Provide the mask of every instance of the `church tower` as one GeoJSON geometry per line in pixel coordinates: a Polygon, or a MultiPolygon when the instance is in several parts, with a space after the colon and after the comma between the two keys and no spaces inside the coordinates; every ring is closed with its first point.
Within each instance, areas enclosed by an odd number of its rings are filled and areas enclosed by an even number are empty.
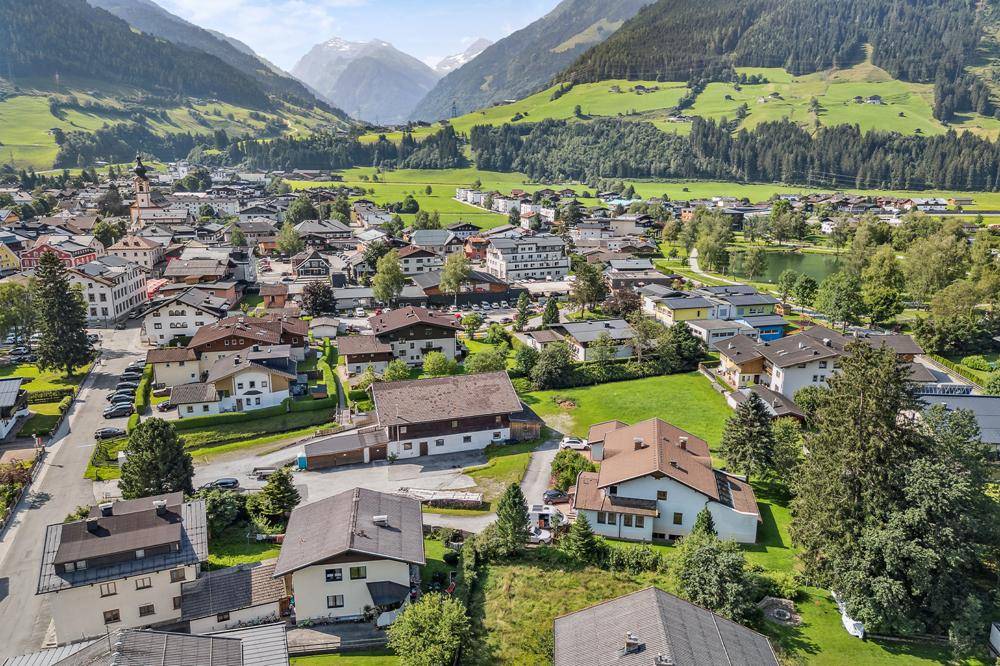
{"type": "Polygon", "coordinates": [[[140,155],[136,155],[136,165],[133,170],[134,176],[133,181],[135,200],[131,207],[131,221],[133,227],[141,226],[142,210],[158,209],[160,207],[153,203],[149,179],[147,174],[149,169],[142,163],[140,155]]]}

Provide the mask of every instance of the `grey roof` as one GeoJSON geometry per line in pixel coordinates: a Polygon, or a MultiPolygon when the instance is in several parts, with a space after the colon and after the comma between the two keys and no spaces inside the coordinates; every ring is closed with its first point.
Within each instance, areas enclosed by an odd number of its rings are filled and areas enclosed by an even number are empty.
{"type": "Polygon", "coordinates": [[[922,395],[919,399],[928,407],[937,404],[942,404],[948,411],[961,410],[967,410],[973,412],[980,429],[980,438],[984,443],[1000,445],[1000,396],[972,395],[922,395]]]}
{"type": "Polygon", "coordinates": [[[420,502],[414,499],[361,488],[355,488],[316,502],[296,507],[291,514],[274,574],[281,576],[314,564],[318,564],[342,554],[353,553],[423,565],[425,561],[423,545],[423,526],[420,502]],[[373,516],[388,516],[388,525],[378,525],[373,522],[373,516]]]}
{"type": "Polygon", "coordinates": [[[6,379],[0,379],[0,408],[9,407],[14,406],[17,400],[23,380],[22,378],[10,378],[6,379]]]}
{"type": "Polygon", "coordinates": [[[775,297],[765,294],[746,294],[744,295],[717,295],[716,298],[729,303],[735,306],[747,306],[773,304],[780,302],[775,297]]]}
{"type": "Polygon", "coordinates": [[[554,619],[554,666],[577,666],[581,664],[614,664],[618,666],[651,666],[658,655],[669,657],[668,663],[678,666],[777,666],[778,662],[767,638],[763,635],[654,587],[651,587],[554,619]],[[634,634],[641,648],[628,653],[623,650],[626,631],[634,634]]]}
{"type": "Polygon", "coordinates": [[[514,251],[519,247],[523,245],[534,245],[538,247],[564,247],[566,244],[564,240],[557,236],[545,234],[537,234],[539,235],[526,236],[514,238],[505,237],[491,238],[490,245],[494,248],[502,252],[506,251],[509,252],[514,251]]]}
{"type": "Polygon", "coordinates": [[[653,269],[653,265],[651,261],[647,259],[614,259],[609,262],[612,269],[619,271],[628,271],[651,270],[653,269]]]}
{"type": "Polygon", "coordinates": [[[681,309],[708,308],[714,306],[711,302],[705,298],[701,297],[696,297],[683,296],[679,297],[665,297],[660,302],[667,307],[671,309],[681,309]]]}
{"type": "Polygon", "coordinates": [[[755,385],[736,390],[730,394],[736,404],[741,404],[748,398],[750,393],[755,393],[762,400],[770,414],[776,418],[789,416],[804,418],[805,414],[792,400],[762,385],[755,385]]]}
{"type": "Polygon", "coordinates": [[[340,220],[304,220],[294,227],[299,234],[305,234],[314,233],[319,235],[333,233],[351,234],[353,230],[339,221],[340,220]]]}
{"type": "MultiPolygon", "coordinates": [[[[196,564],[208,559],[208,536],[205,500],[194,500],[181,505],[181,517],[182,525],[179,550],[137,559],[130,559],[102,567],[97,566],[69,573],[57,573],[54,564],[61,542],[64,524],[49,525],[46,530],[37,593],[41,594],[120,578],[196,564]]],[[[153,498],[144,498],[143,502],[151,502],[153,498]]]]}
{"type": "MultiPolygon", "coordinates": [[[[416,274],[411,276],[411,280],[418,286],[424,289],[435,287],[441,283],[442,271],[439,270],[416,274]]],[[[492,275],[483,271],[471,270],[466,281],[468,283],[482,283],[505,284],[501,278],[492,275]]]]}
{"type": "Polygon", "coordinates": [[[297,376],[297,362],[291,356],[291,345],[268,345],[266,346],[256,346],[231,353],[219,358],[210,368],[206,381],[211,384],[248,368],[253,367],[294,380],[297,376]]]}
{"type": "Polygon", "coordinates": [[[3,662],[3,666],[55,666],[68,657],[80,651],[96,641],[91,640],[74,643],[8,658],[3,662]]]}
{"type": "Polygon", "coordinates": [[[769,326],[788,326],[788,321],[779,315],[755,315],[740,318],[738,321],[743,322],[755,328],[769,326]]]}
{"type": "Polygon", "coordinates": [[[454,234],[446,229],[422,229],[413,232],[410,238],[410,244],[417,246],[433,246],[444,245],[456,238],[454,234]]]}
{"type": "Polygon", "coordinates": [[[564,333],[581,343],[588,343],[596,341],[602,334],[606,334],[614,341],[631,340],[634,336],[634,331],[625,319],[613,319],[604,321],[571,322],[552,326],[553,330],[566,332],[564,333]]]}
{"type": "Polygon", "coordinates": [[[365,583],[375,606],[384,606],[399,603],[409,595],[410,591],[409,586],[404,585],[390,581],[375,581],[365,583]]]}
{"type": "Polygon", "coordinates": [[[170,397],[170,404],[175,405],[209,402],[214,402],[218,400],[218,395],[214,384],[208,383],[196,382],[172,387],[170,397]]]}
{"type": "Polygon", "coordinates": [[[242,652],[242,641],[236,638],[144,630],[125,629],[111,634],[108,639],[97,640],[78,652],[56,663],[56,666],[193,666],[249,666],[251,662],[244,662],[242,652]]]}
{"type": "Polygon", "coordinates": [[[181,587],[182,601],[181,620],[189,620],[276,602],[287,596],[282,579],[274,579],[275,560],[265,563],[245,564],[205,573],[195,580],[183,583],[181,587]]]}
{"type": "Polygon", "coordinates": [[[289,662],[288,654],[286,626],[283,621],[270,624],[210,633],[209,636],[223,638],[237,638],[241,640],[243,661],[244,666],[287,666],[289,662]]]}
{"type": "Polygon", "coordinates": [[[480,416],[510,414],[521,412],[521,403],[506,371],[391,382],[379,382],[372,385],[372,392],[378,421],[381,426],[402,425],[461,419],[480,416]]]}
{"type": "Polygon", "coordinates": [[[388,436],[385,428],[378,427],[374,428],[358,428],[325,436],[305,444],[303,448],[307,458],[317,456],[352,451],[376,445],[384,445],[388,443],[388,436]]]}
{"type": "Polygon", "coordinates": [[[694,290],[698,293],[715,296],[723,296],[746,295],[758,293],[756,288],[749,285],[736,284],[732,285],[706,286],[694,290]]]}

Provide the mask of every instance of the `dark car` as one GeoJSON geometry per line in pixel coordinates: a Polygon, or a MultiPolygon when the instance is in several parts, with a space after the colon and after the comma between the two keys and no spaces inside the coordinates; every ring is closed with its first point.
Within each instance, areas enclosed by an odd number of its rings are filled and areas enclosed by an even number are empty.
{"type": "Polygon", "coordinates": [[[119,428],[107,427],[109,428],[102,428],[95,431],[94,436],[97,440],[109,439],[126,436],[126,430],[119,428]]]}
{"type": "Polygon", "coordinates": [[[123,382],[137,381],[141,379],[142,375],[140,372],[130,371],[126,371],[121,375],[119,379],[123,382]]]}
{"type": "Polygon", "coordinates": [[[202,486],[201,489],[217,488],[224,489],[239,489],[239,483],[238,479],[230,477],[226,477],[224,478],[220,478],[202,486]]]}
{"type": "Polygon", "coordinates": [[[169,411],[174,407],[168,402],[162,402],[156,405],[157,411],[161,412],[165,412],[169,411]]]}
{"type": "Polygon", "coordinates": [[[569,497],[566,492],[556,489],[548,489],[543,494],[543,499],[546,504],[552,504],[565,503],[569,501],[569,497]]]}
{"type": "Polygon", "coordinates": [[[134,409],[133,405],[130,403],[122,403],[118,404],[114,404],[103,411],[103,416],[105,419],[125,417],[129,416],[133,413],[134,409]]]}
{"type": "Polygon", "coordinates": [[[121,381],[115,386],[115,391],[129,390],[128,389],[136,390],[138,387],[138,382],[130,381],[121,381]]]}

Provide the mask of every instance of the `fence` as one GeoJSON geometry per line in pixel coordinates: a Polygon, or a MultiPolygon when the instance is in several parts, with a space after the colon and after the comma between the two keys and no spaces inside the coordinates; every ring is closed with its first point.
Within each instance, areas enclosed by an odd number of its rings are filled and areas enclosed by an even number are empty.
{"type": "Polygon", "coordinates": [[[288,654],[294,656],[314,655],[338,652],[347,652],[381,648],[387,644],[387,639],[383,638],[361,639],[342,641],[336,640],[320,643],[311,643],[300,645],[288,644],[288,654]]]}
{"type": "Polygon", "coordinates": [[[39,466],[45,455],[45,448],[36,449],[36,453],[29,471],[29,480],[21,487],[13,501],[7,507],[2,507],[3,513],[0,517],[0,537],[4,537],[3,536],[16,508],[27,492],[35,478],[35,474],[39,466]]]}

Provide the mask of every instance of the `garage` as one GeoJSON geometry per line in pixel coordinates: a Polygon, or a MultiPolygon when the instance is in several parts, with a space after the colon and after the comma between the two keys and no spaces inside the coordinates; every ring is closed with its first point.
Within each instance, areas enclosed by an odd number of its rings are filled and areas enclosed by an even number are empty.
{"type": "Polygon", "coordinates": [[[385,429],[369,426],[363,428],[344,431],[319,438],[305,444],[303,454],[300,458],[300,466],[307,470],[317,470],[377,460],[386,460],[388,439],[385,429]],[[366,450],[368,455],[366,460],[366,450]]]}

